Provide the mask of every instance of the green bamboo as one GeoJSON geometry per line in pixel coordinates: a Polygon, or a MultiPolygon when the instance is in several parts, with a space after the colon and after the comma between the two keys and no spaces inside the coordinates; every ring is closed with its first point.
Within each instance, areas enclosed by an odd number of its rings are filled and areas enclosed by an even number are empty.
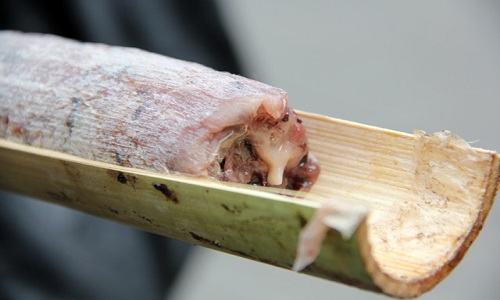
{"type": "MultiPolygon", "coordinates": [[[[322,175],[309,195],[273,189],[259,188],[175,175],[165,175],[88,160],[65,154],[15,143],[0,139],[0,188],[52,202],[168,237],[287,269],[292,269],[295,258],[299,234],[321,203],[318,199],[348,195],[367,202],[370,209],[368,217],[364,218],[351,238],[343,239],[339,231],[333,229],[328,232],[316,261],[304,269],[303,273],[398,297],[415,297],[431,289],[448,274],[462,257],[479,232],[493,202],[499,181],[499,154],[471,147],[466,154],[477,156],[477,163],[470,166],[467,179],[478,186],[470,185],[478,204],[471,228],[459,233],[464,241],[458,244],[450,242],[447,249],[456,255],[434,259],[440,263],[432,274],[418,277],[411,272],[398,277],[381,266],[401,263],[379,255],[374,218],[382,214],[390,220],[399,212],[388,211],[381,201],[384,190],[379,185],[354,193],[350,189],[348,194],[334,180],[344,182],[341,176],[355,155],[355,148],[371,139],[377,139],[386,145],[378,149],[367,149],[366,153],[384,151],[396,157],[419,154],[415,136],[305,113],[300,114],[309,131],[311,149],[323,163],[322,175]],[[351,157],[342,165],[331,164],[331,149],[345,142],[353,144],[337,155],[351,157]],[[326,141],[319,137],[331,132],[333,126],[338,136],[326,141]]],[[[389,188],[391,184],[402,193],[415,193],[401,188],[402,183],[392,175],[374,177],[345,173],[349,180],[362,182],[364,186],[373,181],[388,186],[384,197],[392,197],[394,191],[389,188]]],[[[458,159],[466,155],[455,149],[458,159]]],[[[385,157],[379,164],[390,161],[392,157],[385,157]]],[[[402,256],[411,263],[414,258],[402,256]]],[[[393,202],[401,195],[394,195],[393,202]]],[[[437,208],[432,213],[439,213],[437,208]]],[[[385,170],[389,173],[397,171],[385,170]]]]}

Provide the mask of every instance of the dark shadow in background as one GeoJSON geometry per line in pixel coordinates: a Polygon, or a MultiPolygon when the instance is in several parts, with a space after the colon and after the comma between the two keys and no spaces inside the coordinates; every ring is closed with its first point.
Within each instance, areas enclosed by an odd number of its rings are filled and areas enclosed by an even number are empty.
{"type": "Polygon", "coordinates": [[[0,4],[0,29],[16,29],[21,31],[50,33],[83,41],[104,43],[108,44],[134,47],[186,60],[198,62],[216,69],[237,74],[242,73],[223,26],[216,6],[213,1],[184,0],[171,1],[165,0],[50,0],[43,1],[29,0],[2,0],[0,4]]]}
{"type": "MultiPolygon", "coordinates": [[[[188,244],[151,234],[61,207],[9,193],[0,191],[0,299],[162,299],[173,282],[190,248],[188,244]]],[[[31,32],[50,33],[78,40],[134,47],[186,60],[198,62],[216,69],[238,74],[242,73],[219,16],[216,5],[213,1],[121,0],[75,0],[71,1],[3,0],[0,4],[0,29],[10,29],[31,32]]]]}

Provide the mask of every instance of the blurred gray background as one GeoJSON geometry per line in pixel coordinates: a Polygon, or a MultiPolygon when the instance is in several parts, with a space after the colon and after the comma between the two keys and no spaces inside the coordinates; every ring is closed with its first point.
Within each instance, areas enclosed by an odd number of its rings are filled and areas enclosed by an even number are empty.
{"type": "MultiPolygon", "coordinates": [[[[500,1],[339,1],[219,0],[224,17],[241,59],[252,78],[286,89],[292,106],[298,109],[410,133],[416,128],[431,132],[448,129],[469,141],[476,147],[500,151],[500,98],[500,1]]],[[[171,296],[177,300],[204,299],[383,299],[387,297],[209,250],[197,247],[171,296]]],[[[500,299],[500,235],[497,230],[500,226],[500,207],[497,203],[493,208],[482,232],[463,260],[448,278],[420,299],[500,299]]]]}

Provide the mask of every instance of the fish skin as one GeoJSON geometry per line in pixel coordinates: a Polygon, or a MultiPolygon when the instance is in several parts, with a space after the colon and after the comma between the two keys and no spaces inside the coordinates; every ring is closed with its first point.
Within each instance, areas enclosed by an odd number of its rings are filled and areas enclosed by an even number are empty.
{"type": "Polygon", "coordinates": [[[220,151],[219,145],[235,127],[249,125],[262,110],[272,118],[281,119],[288,107],[288,97],[286,92],[278,88],[226,72],[220,72],[204,66],[152,53],[138,49],[79,42],[51,35],[0,31],[0,137],[16,142],[72,154],[84,158],[164,173],[177,172],[199,177],[215,177],[221,179],[222,175],[213,173],[214,155],[220,151]]]}

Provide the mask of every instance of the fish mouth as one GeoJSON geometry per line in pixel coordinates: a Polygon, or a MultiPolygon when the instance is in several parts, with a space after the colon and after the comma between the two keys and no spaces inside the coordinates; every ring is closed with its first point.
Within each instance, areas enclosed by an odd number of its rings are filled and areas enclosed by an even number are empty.
{"type": "Polygon", "coordinates": [[[308,191],[319,175],[319,164],[313,155],[309,154],[305,134],[305,130],[302,126],[300,120],[291,109],[286,108],[284,113],[277,118],[261,111],[257,115],[248,125],[237,126],[224,130],[228,133],[219,143],[217,154],[209,170],[210,175],[221,180],[261,186],[270,186],[304,191],[308,191]]]}

